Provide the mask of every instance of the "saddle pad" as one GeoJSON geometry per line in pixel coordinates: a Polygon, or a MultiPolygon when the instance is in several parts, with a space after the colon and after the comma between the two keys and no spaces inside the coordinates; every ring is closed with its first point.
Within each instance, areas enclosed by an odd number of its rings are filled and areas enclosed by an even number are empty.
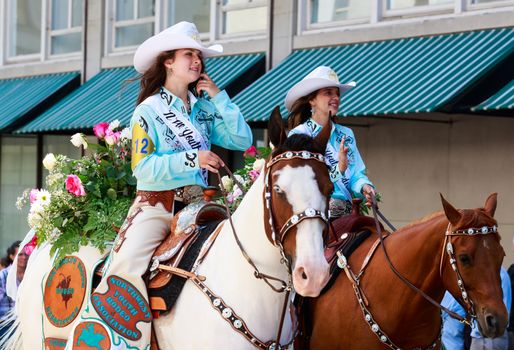
{"type": "MultiPolygon", "coordinates": [[[[173,275],[169,282],[162,286],[157,288],[150,288],[148,291],[151,304],[159,305],[158,310],[154,310],[162,313],[170,311],[173,307],[184,286],[186,279],[177,275],[173,275]]],[[[218,220],[209,223],[204,226],[199,227],[200,232],[189,246],[177,267],[186,271],[190,271],[196,261],[204,243],[222,220],[218,220]]]]}

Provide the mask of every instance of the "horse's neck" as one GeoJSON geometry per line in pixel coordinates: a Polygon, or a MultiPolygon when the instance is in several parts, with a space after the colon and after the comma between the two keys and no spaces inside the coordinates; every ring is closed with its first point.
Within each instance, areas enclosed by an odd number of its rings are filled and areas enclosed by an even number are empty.
{"type": "MultiPolygon", "coordinates": [[[[267,239],[264,226],[263,192],[264,188],[262,175],[251,187],[243,199],[238,208],[232,216],[235,232],[246,254],[262,273],[269,274],[287,281],[288,275],[285,266],[280,263],[281,259],[279,250],[267,239]]],[[[253,270],[241,251],[234,236],[234,231],[228,219],[224,225],[215,243],[208,254],[207,259],[214,261],[212,265],[208,264],[203,269],[210,270],[209,273],[220,274],[240,275],[242,279],[253,278],[253,270]],[[211,271],[214,265],[216,271],[211,271]]],[[[257,281],[262,285],[262,281],[257,281]]]]}
{"type": "MultiPolygon", "coordinates": [[[[441,301],[445,290],[439,269],[442,254],[446,253],[443,249],[447,220],[443,217],[439,216],[433,219],[411,226],[392,234],[386,241],[386,246],[394,265],[403,276],[437,302],[441,301]]],[[[426,327],[426,336],[430,337],[432,333],[436,334],[439,315],[439,310],[430,304],[420,295],[415,293],[406,285],[398,279],[395,279],[393,290],[391,290],[392,298],[398,298],[395,302],[397,308],[405,310],[405,314],[398,326],[399,330],[405,330],[406,325],[421,328],[426,327]],[[428,330],[429,325],[433,328],[432,332],[428,330]]],[[[423,334],[418,332],[413,330],[412,333],[423,334]]],[[[381,268],[390,269],[383,266],[381,268]]]]}
{"type": "MultiPolygon", "coordinates": [[[[439,266],[441,259],[441,254],[445,254],[443,248],[447,224],[447,220],[442,216],[438,216],[430,220],[410,226],[393,234],[390,238],[390,251],[394,251],[400,255],[398,260],[402,261],[405,266],[405,271],[414,271],[410,277],[412,282],[419,286],[424,286],[425,288],[439,290],[442,282],[439,270],[439,266]]],[[[438,297],[445,293],[434,293],[438,297]]]]}
{"type": "Polygon", "coordinates": [[[278,248],[274,247],[268,239],[265,232],[264,219],[264,206],[263,202],[264,180],[262,174],[252,186],[233,215],[232,219],[238,235],[246,251],[257,264],[271,270],[277,270],[282,275],[285,268],[280,262],[281,257],[278,248]]]}

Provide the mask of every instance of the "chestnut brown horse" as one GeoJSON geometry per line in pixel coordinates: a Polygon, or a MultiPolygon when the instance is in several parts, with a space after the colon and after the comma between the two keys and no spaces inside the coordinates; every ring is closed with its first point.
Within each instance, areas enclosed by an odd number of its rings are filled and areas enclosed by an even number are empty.
{"type": "MultiPolygon", "coordinates": [[[[496,207],[497,195],[492,193],[486,201],[484,208],[457,210],[442,197],[444,213],[437,213],[400,229],[384,239],[385,247],[393,265],[402,275],[436,301],[440,302],[447,289],[470,312],[475,312],[481,334],[487,337],[497,337],[503,333],[507,324],[507,312],[502,300],[502,292],[499,271],[505,253],[500,243],[500,238],[496,228],[497,222],[493,217],[496,207]]],[[[441,322],[440,310],[406,285],[392,271],[379,245],[367,264],[363,264],[378,237],[373,234],[349,257],[348,270],[341,272],[330,289],[318,298],[310,300],[309,311],[312,322],[310,349],[320,350],[355,349],[438,349],[442,346],[440,340],[441,322]],[[357,276],[358,288],[353,287],[350,277],[357,276]],[[356,296],[357,290],[361,290],[361,305],[356,296]]]]}

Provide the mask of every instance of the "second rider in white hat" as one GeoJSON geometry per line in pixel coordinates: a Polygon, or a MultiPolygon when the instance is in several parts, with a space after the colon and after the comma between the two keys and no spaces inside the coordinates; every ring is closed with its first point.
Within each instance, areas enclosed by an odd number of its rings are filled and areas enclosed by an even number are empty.
{"type": "Polygon", "coordinates": [[[354,197],[365,196],[369,205],[374,188],[366,173],[366,168],[358,150],[355,137],[351,129],[331,122],[330,116],[335,116],[339,108],[341,95],[355,86],[355,82],[344,84],[340,83],[336,73],[330,67],[319,66],[291,88],[286,95],[285,102],[286,107],[290,112],[288,119],[290,131],[289,135],[296,134],[305,134],[315,137],[325,125],[332,128],[325,155],[326,162],[329,167],[331,179],[334,184],[334,190],[330,202],[330,215],[332,219],[345,215],[350,214],[352,206],[351,202],[354,197]]]}

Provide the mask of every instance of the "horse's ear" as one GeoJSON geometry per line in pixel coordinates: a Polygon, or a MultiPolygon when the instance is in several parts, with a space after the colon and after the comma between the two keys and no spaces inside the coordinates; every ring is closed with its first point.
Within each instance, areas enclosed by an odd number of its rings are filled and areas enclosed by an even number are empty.
{"type": "Polygon", "coordinates": [[[330,137],[332,126],[332,122],[329,114],[329,120],[315,138],[315,141],[323,148],[321,149],[326,149],[326,147],[330,137]]]}
{"type": "Polygon", "coordinates": [[[284,124],[280,113],[280,109],[277,105],[273,110],[271,114],[268,126],[268,130],[271,143],[276,147],[282,145],[285,141],[287,137],[285,130],[284,124]]]}
{"type": "Polygon", "coordinates": [[[497,205],[497,193],[493,193],[489,195],[484,206],[485,211],[492,217],[494,217],[497,205]]]}
{"type": "Polygon", "coordinates": [[[460,221],[462,214],[456,209],[444,198],[442,194],[440,194],[442,203],[446,216],[452,225],[455,225],[460,221]]]}

